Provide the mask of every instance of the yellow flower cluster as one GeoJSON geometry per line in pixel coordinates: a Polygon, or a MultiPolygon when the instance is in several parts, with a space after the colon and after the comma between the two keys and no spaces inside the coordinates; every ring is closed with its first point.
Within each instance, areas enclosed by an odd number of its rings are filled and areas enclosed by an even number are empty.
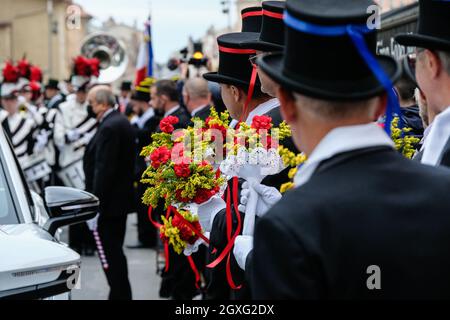
{"type": "MultiPolygon", "coordinates": [[[[278,150],[283,162],[286,167],[291,167],[288,174],[289,179],[293,180],[298,170],[298,166],[305,162],[308,158],[302,153],[296,154],[288,149],[282,146],[280,146],[278,150]]],[[[282,184],[279,192],[284,193],[294,188],[294,185],[293,181],[282,184]]]]}
{"type": "Polygon", "coordinates": [[[404,156],[409,159],[412,159],[416,151],[416,147],[420,141],[420,139],[416,137],[408,135],[412,128],[405,128],[399,129],[399,118],[395,117],[392,121],[391,126],[391,138],[395,144],[395,148],[404,156]]]}
{"type": "Polygon", "coordinates": [[[291,167],[295,168],[306,161],[306,156],[302,153],[296,154],[287,148],[283,146],[279,146],[278,148],[278,152],[280,155],[285,166],[287,167],[291,167]]]}

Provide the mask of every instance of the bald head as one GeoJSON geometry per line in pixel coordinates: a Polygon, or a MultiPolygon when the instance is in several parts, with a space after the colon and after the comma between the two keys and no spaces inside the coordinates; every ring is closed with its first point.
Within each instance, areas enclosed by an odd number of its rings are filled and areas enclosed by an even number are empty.
{"type": "Polygon", "coordinates": [[[99,85],[92,88],[89,92],[88,97],[88,101],[93,110],[93,112],[97,115],[97,119],[100,119],[107,110],[113,108],[116,104],[116,99],[110,87],[105,85],[99,85]]]}
{"type": "Polygon", "coordinates": [[[208,82],[202,78],[193,78],[187,80],[184,85],[183,92],[183,99],[186,106],[189,112],[191,112],[197,108],[202,106],[209,105],[211,100],[211,94],[208,87],[208,82]]]}

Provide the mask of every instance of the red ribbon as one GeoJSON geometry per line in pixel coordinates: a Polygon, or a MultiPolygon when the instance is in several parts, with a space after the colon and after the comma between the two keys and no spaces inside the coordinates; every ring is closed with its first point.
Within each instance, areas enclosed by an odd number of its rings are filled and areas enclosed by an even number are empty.
{"type": "Polygon", "coordinates": [[[263,10],[263,15],[265,15],[272,18],[279,19],[283,19],[284,15],[281,13],[272,12],[267,10],[263,10]]]}
{"type": "Polygon", "coordinates": [[[256,51],[252,49],[241,49],[231,48],[220,46],[219,47],[219,51],[226,53],[239,54],[256,54],[256,51]]]}
{"type": "Polygon", "coordinates": [[[183,220],[184,220],[185,225],[200,238],[208,244],[210,243],[209,239],[207,238],[200,232],[187,220],[180,214],[176,208],[172,207],[173,210],[175,214],[183,220]]]}
{"type": "Polygon", "coordinates": [[[253,16],[262,16],[263,14],[262,10],[257,10],[259,11],[254,11],[246,12],[242,14],[242,19],[253,16]]]}
{"type": "Polygon", "coordinates": [[[216,260],[207,265],[208,268],[215,268],[227,256],[226,270],[227,276],[227,280],[231,288],[235,290],[241,289],[242,285],[236,286],[232,278],[230,266],[230,259],[231,249],[233,248],[236,237],[240,234],[242,226],[240,214],[238,210],[238,205],[237,201],[238,197],[237,193],[238,187],[238,178],[233,176],[233,197],[234,205],[237,216],[237,220],[238,224],[236,230],[230,240],[231,232],[231,226],[232,222],[231,215],[230,191],[227,187],[227,206],[226,210],[227,220],[227,233],[229,240],[228,244],[216,260]]]}
{"type": "Polygon", "coordinates": [[[191,268],[195,276],[195,285],[197,289],[200,289],[200,275],[198,270],[192,257],[190,256],[187,257],[187,258],[191,268]]]}
{"type": "Polygon", "coordinates": [[[254,63],[253,66],[252,71],[249,88],[246,101],[244,105],[243,114],[242,112],[241,116],[239,120],[239,123],[243,121],[244,117],[246,118],[247,117],[248,109],[250,103],[253,96],[254,91],[256,83],[257,75],[257,67],[254,63]]]}
{"type": "MultiPolygon", "coordinates": [[[[169,244],[166,242],[164,242],[165,262],[165,271],[168,272],[170,262],[169,261],[169,244]]],[[[158,229],[160,229],[163,225],[155,221],[152,216],[152,212],[153,208],[150,206],[149,205],[148,213],[148,217],[151,223],[158,229]]],[[[167,220],[170,214],[170,206],[167,210],[166,214],[166,218],[167,220]]]]}

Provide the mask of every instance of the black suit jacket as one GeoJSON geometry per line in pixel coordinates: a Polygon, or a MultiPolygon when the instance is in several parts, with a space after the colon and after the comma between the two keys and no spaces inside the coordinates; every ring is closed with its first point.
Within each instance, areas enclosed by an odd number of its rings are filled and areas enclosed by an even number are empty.
{"type": "Polygon", "coordinates": [[[210,116],[211,108],[210,106],[206,107],[205,107],[196,113],[194,117],[191,117],[191,119],[189,123],[189,126],[194,126],[194,123],[192,122],[192,118],[199,118],[204,121],[210,116]]]}
{"type": "Polygon", "coordinates": [[[86,179],[86,190],[97,196],[100,200],[100,213],[106,217],[116,217],[129,213],[132,207],[134,197],[133,184],[136,151],[134,131],[126,117],[117,111],[112,111],[100,124],[96,134],[87,147],[84,158],[84,168],[86,179]]]}
{"type": "Polygon", "coordinates": [[[144,157],[140,156],[142,149],[150,144],[152,140],[151,135],[156,132],[157,128],[159,127],[159,123],[161,119],[157,114],[151,118],[147,120],[143,127],[144,128],[140,128],[136,125],[132,126],[135,132],[137,147],[135,173],[135,180],[140,181],[143,173],[147,167],[144,157]]]}
{"type": "Polygon", "coordinates": [[[450,220],[448,194],[450,187],[450,173],[447,169],[424,166],[404,158],[391,148],[370,148],[339,155],[323,163],[305,185],[291,191],[262,218],[256,223],[252,261],[247,261],[247,268],[251,269],[251,285],[253,299],[369,299],[450,298],[450,220]],[[368,266],[379,266],[381,273],[381,290],[368,290],[367,281],[374,271],[367,272],[368,266]]]}
{"type": "MultiPolygon", "coordinates": [[[[215,268],[210,271],[210,277],[208,287],[208,299],[217,300],[233,298],[238,300],[243,299],[248,299],[251,297],[244,271],[238,266],[233,254],[231,254],[231,271],[235,282],[244,286],[239,290],[231,290],[226,279],[226,259],[215,268]]],[[[227,233],[226,210],[224,209],[215,216],[210,234],[210,256],[211,260],[217,258],[226,246],[228,242],[227,233]],[[211,250],[217,248],[217,253],[213,254],[211,250]]],[[[279,189],[282,184],[289,181],[288,175],[289,167],[279,174],[268,176],[261,183],[279,189]]],[[[272,122],[276,128],[283,120],[281,116],[279,108],[274,108],[266,114],[272,118],[272,122]]],[[[299,152],[290,138],[279,142],[284,146],[295,153],[299,152]]],[[[232,214],[233,234],[238,226],[237,215],[234,209],[233,200],[231,198],[232,208],[232,214]]],[[[237,200],[239,203],[242,183],[246,180],[240,179],[237,192],[238,196],[237,200]]],[[[228,185],[228,187],[233,195],[233,185],[231,180],[228,185]]],[[[246,213],[239,212],[239,214],[243,223],[246,213]]]]}

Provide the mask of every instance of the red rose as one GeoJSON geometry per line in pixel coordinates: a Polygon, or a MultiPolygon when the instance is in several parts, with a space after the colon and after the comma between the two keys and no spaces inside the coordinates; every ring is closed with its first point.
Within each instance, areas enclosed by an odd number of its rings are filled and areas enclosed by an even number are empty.
{"type": "MultiPolygon", "coordinates": [[[[197,241],[199,237],[198,237],[188,225],[186,220],[180,216],[179,215],[175,215],[172,220],[172,225],[177,228],[180,232],[180,237],[182,240],[187,242],[192,245],[193,244],[197,241]]],[[[201,227],[198,221],[197,221],[190,223],[194,229],[200,232],[201,232],[201,227]]]]}
{"type": "Polygon", "coordinates": [[[209,126],[210,121],[214,118],[211,117],[207,117],[205,121],[206,126],[210,127],[209,126]]]}
{"type": "Polygon", "coordinates": [[[174,131],[174,125],[178,123],[179,121],[178,117],[173,116],[169,116],[161,120],[160,124],[160,128],[162,132],[170,134],[174,131]]]}
{"type": "Polygon", "coordinates": [[[176,190],[175,197],[177,200],[178,201],[182,203],[188,203],[192,200],[186,197],[183,197],[181,193],[182,193],[182,190],[176,190]]]}
{"type": "Polygon", "coordinates": [[[189,164],[183,163],[179,164],[175,164],[174,169],[176,176],[182,178],[186,178],[190,176],[191,172],[189,166],[189,164]]]}
{"type": "Polygon", "coordinates": [[[202,188],[198,190],[195,197],[194,197],[193,201],[198,204],[201,204],[207,201],[214,195],[212,191],[202,188]]]}
{"type": "Polygon", "coordinates": [[[254,116],[251,127],[258,130],[270,130],[272,127],[272,118],[268,116],[263,115],[261,116],[254,116]]]}
{"type": "Polygon", "coordinates": [[[150,156],[152,166],[156,169],[160,167],[163,164],[167,162],[170,158],[170,152],[168,148],[164,146],[162,146],[153,151],[151,155],[150,156]]]}

